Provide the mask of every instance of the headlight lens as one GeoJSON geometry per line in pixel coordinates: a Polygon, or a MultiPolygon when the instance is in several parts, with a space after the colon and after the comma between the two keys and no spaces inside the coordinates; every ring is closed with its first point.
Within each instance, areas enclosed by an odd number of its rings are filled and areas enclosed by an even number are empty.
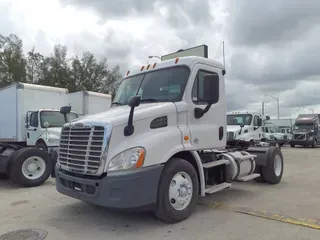
{"type": "Polygon", "coordinates": [[[136,147],[138,148],[132,148],[120,153],[113,158],[109,163],[107,169],[109,171],[123,170],[127,169],[138,168],[142,167],[144,162],[145,156],[145,149],[141,147],[136,147]]]}
{"type": "Polygon", "coordinates": [[[54,144],[58,144],[59,143],[59,139],[54,138],[50,138],[49,137],[48,142],[54,144]]]}

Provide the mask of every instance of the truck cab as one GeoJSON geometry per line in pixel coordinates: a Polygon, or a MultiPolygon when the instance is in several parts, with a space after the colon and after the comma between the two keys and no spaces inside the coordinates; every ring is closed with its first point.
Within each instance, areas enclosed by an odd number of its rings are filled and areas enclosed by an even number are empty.
{"type": "MultiPolygon", "coordinates": [[[[64,124],[61,133],[58,161],[56,165],[56,188],[59,193],[97,205],[115,209],[151,211],[161,220],[171,223],[178,222],[188,218],[197,205],[198,197],[217,192],[229,188],[232,181],[246,181],[259,178],[257,181],[276,184],[281,181],[283,170],[283,158],[279,148],[246,147],[239,151],[239,146],[227,149],[227,129],[225,83],[224,79],[225,69],[220,62],[204,57],[195,56],[175,57],[171,59],[148,65],[127,72],[118,89],[111,108],[104,112],[83,117],[64,124]]],[[[180,50],[177,54],[186,54],[180,50]]]]}
{"type": "Polygon", "coordinates": [[[263,136],[262,134],[263,132],[262,126],[265,119],[265,117],[258,113],[250,112],[233,112],[227,115],[227,139],[230,140],[241,140],[249,142],[250,142],[253,146],[255,141],[260,141],[263,136]]]}
{"type": "Polygon", "coordinates": [[[288,143],[288,136],[285,132],[284,134],[279,127],[275,125],[269,124],[265,124],[267,125],[262,126],[263,138],[263,140],[269,142],[277,144],[280,146],[282,146],[287,143],[288,143]]]}
{"type": "Polygon", "coordinates": [[[316,147],[319,143],[320,139],[319,122],[319,115],[317,114],[300,114],[296,119],[292,129],[292,137],[290,141],[290,143],[291,147],[295,147],[296,145],[307,146],[316,147]]]}
{"type": "Polygon", "coordinates": [[[65,119],[64,115],[60,113],[60,110],[56,109],[40,109],[37,111],[27,111],[25,120],[26,136],[26,142],[27,146],[35,146],[43,150],[48,151],[58,147],[59,143],[61,128],[66,123],[79,117],[75,112],[71,112],[67,114],[65,119]]]}

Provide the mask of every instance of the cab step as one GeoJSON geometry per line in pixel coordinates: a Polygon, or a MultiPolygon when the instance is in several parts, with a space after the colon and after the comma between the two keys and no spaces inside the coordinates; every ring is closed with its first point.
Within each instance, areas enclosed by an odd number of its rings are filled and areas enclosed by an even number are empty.
{"type": "Polygon", "coordinates": [[[203,168],[210,168],[215,167],[220,165],[224,165],[225,163],[225,165],[230,164],[229,160],[216,160],[218,161],[207,162],[209,163],[205,163],[201,164],[203,165],[203,168]]]}
{"type": "Polygon", "coordinates": [[[227,183],[226,182],[216,185],[207,185],[206,190],[205,188],[205,193],[212,194],[219,191],[229,188],[231,185],[231,183],[227,183]]]}
{"type": "Polygon", "coordinates": [[[240,178],[235,179],[235,181],[244,182],[249,181],[255,178],[260,177],[260,174],[258,173],[254,173],[240,178]]]}

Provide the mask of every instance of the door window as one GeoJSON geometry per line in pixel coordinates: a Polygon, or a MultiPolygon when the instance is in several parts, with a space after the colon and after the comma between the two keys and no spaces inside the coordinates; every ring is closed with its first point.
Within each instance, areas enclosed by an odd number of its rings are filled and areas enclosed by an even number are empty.
{"type": "Polygon", "coordinates": [[[30,126],[33,127],[38,127],[38,112],[33,112],[32,114],[31,112],[30,119],[30,126]]]}
{"type": "MultiPolygon", "coordinates": [[[[204,105],[208,103],[201,102],[199,99],[203,99],[203,90],[204,76],[207,75],[214,75],[214,79],[215,83],[214,87],[217,89],[219,89],[219,75],[216,73],[203,70],[199,70],[197,74],[196,79],[193,86],[192,93],[192,100],[195,104],[204,105]]],[[[211,92],[219,92],[214,90],[211,92]]]]}

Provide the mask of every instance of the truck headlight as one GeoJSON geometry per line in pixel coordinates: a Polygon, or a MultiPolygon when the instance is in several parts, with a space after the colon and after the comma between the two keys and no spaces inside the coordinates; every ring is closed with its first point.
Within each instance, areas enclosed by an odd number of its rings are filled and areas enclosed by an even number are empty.
{"type": "Polygon", "coordinates": [[[124,151],[120,153],[114,157],[112,159],[109,163],[107,169],[107,171],[125,170],[126,169],[138,168],[142,167],[144,162],[145,156],[145,149],[141,147],[135,147],[137,148],[132,148],[124,151]]]}
{"type": "Polygon", "coordinates": [[[49,138],[48,141],[49,143],[54,144],[59,144],[60,139],[53,138],[49,138]]]}

